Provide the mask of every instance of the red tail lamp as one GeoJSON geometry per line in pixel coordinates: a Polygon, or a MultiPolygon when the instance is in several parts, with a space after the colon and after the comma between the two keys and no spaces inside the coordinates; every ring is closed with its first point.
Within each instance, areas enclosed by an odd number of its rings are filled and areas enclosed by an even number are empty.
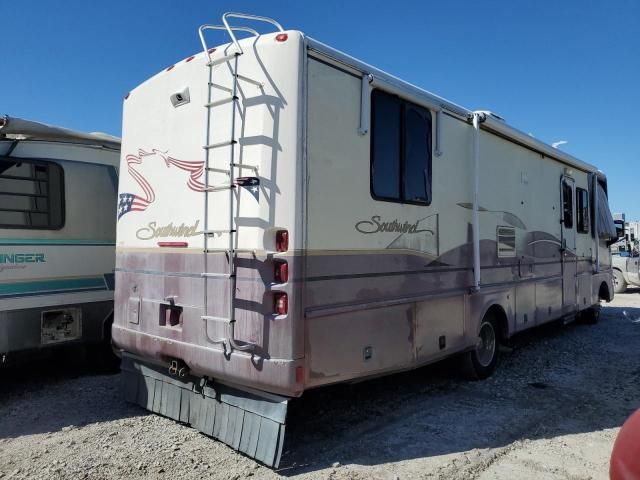
{"type": "Polygon", "coordinates": [[[287,230],[278,230],[276,233],[276,237],[275,241],[276,245],[276,252],[286,252],[289,248],[289,238],[287,230]]]}
{"type": "Polygon", "coordinates": [[[178,248],[184,248],[188,247],[188,242],[157,242],[158,247],[178,248]]]}
{"type": "Polygon", "coordinates": [[[288,263],[285,261],[274,261],[274,278],[276,283],[286,283],[288,280],[288,263]]]}
{"type": "Polygon", "coordinates": [[[281,34],[276,35],[275,40],[279,42],[285,42],[288,38],[288,34],[284,33],[279,33],[281,34]]]}
{"type": "Polygon", "coordinates": [[[274,312],[278,315],[286,315],[288,312],[288,297],[287,293],[281,292],[276,292],[274,295],[274,312]]]}

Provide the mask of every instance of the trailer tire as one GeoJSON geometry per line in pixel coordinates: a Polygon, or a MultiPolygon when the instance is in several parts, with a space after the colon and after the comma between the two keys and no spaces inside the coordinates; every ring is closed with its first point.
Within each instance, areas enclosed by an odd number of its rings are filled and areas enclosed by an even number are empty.
{"type": "Polygon", "coordinates": [[[499,358],[499,349],[500,331],[496,320],[490,311],[488,312],[483,319],[480,326],[476,345],[474,349],[464,354],[462,358],[462,372],[465,378],[469,380],[480,380],[485,379],[492,375],[496,368],[499,358]]]}
{"type": "Polygon", "coordinates": [[[621,271],[614,268],[613,273],[613,280],[612,278],[614,291],[616,293],[623,293],[627,288],[627,283],[621,271]]]}
{"type": "Polygon", "coordinates": [[[88,361],[91,369],[99,373],[108,374],[120,372],[120,366],[121,360],[116,351],[113,347],[111,339],[111,327],[113,323],[113,314],[105,322],[103,326],[103,340],[99,343],[86,346],[88,361]]]}
{"type": "Polygon", "coordinates": [[[598,324],[601,307],[598,304],[597,306],[593,306],[585,310],[580,313],[580,322],[584,324],[591,325],[598,324]]]}

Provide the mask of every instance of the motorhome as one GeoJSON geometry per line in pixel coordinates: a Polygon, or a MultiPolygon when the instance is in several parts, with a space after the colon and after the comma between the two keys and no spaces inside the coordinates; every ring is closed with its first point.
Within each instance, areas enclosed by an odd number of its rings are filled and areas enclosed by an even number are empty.
{"type": "Polygon", "coordinates": [[[0,309],[0,366],[39,354],[49,353],[61,346],[86,346],[90,356],[98,360],[110,350],[110,331],[113,315],[116,201],[120,146],[120,139],[103,134],[79,132],[12,117],[0,117],[0,309]]]}
{"type": "Polygon", "coordinates": [[[640,222],[636,221],[626,221],[626,217],[624,213],[613,214],[614,221],[625,234],[620,239],[611,245],[614,293],[621,293],[625,292],[629,286],[640,287],[640,222]]]}
{"type": "Polygon", "coordinates": [[[609,242],[616,234],[607,202],[607,179],[601,171],[514,128],[492,112],[469,110],[403,81],[268,18],[225,13],[222,24],[200,27],[201,52],[172,64],[125,96],[117,233],[114,344],[122,351],[126,398],[160,414],[185,422],[272,467],[279,464],[285,430],[287,403],[309,389],[411,369],[460,354],[466,374],[474,379],[490,376],[498,361],[498,344],[518,332],[557,319],[596,319],[599,302],[613,299],[609,242]],[[276,31],[260,34],[240,20],[267,24],[276,31]],[[207,41],[220,30],[231,42],[211,47],[207,41]]]}

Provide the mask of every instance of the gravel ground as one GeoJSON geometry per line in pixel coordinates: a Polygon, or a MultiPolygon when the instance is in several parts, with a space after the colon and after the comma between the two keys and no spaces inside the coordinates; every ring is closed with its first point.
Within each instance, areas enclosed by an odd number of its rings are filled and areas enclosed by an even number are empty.
{"type": "Polygon", "coordinates": [[[75,479],[132,478],[185,479],[293,478],[350,479],[606,479],[612,445],[621,423],[640,403],[640,320],[640,291],[630,291],[603,308],[600,323],[594,326],[575,324],[566,326],[548,325],[518,336],[503,356],[498,372],[485,382],[466,382],[456,377],[452,362],[354,385],[345,385],[312,391],[291,404],[287,437],[281,470],[274,472],[191,429],[127,404],[120,397],[120,375],[92,375],[82,369],[61,371],[51,365],[5,373],[0,378],[0,479],[75,479]]]}

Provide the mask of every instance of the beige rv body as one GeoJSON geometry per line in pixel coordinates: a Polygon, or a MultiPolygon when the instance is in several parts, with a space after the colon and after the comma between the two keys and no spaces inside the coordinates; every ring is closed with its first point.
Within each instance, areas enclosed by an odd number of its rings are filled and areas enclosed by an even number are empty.
{"type": "MultiPolygon", "coordinates": [[[[179,420],[140,394],[152,377],[168,385],[158,372],[182,368],[191,379],[204,378],[236,389],[295,398],[309,388],[414,368],[476,347],[480,322],[489,309],[498,320],[504,336],[589,308],[612,296],[610,257],[605,240],[597,231],[596,191],[606,191],[606,178],[597,169],[522,134],[488,113],[478,114],[480,130],[473,129],[473,113],[401,81],[291,30],[267,35],[240,40],[243,55],[225,57],[237,47],[231,42],[211,54],[201,53],[164,71],[132,91],[124,106],[119,219],[117,233],[116,307],[113,337],[115,344],[139,363],[156,369],[143,387],[134,387],[133,399],[179,420]],[[419,205],[376,200],[371,191],[370,95],[375,90],[387,91],[429,110],[432,120],[431,203],[419,205]],[[562,182],[570,188],[589,191],[590,226],[585,234],[563,225],[562,182]],[[235,176],[257,178],[260,186],[237,186],[231,194],[210,188],[227,182],[232,147],[235,176]],[[282,291],[288,295],[288,314],[274,314],[274,296],[282,291]],[[279,284],[274,277],[274,264],[288,262],[288,282],[279,284]],[[229,233],[206,233],[228,228],[230,206],[235,227],[233,252],[229,255],[229,233]],[[275,236],[280,229],[289,232],[288,251],[277,252],[275,236]],[[232,114],[237,143],[209,148],[229,140],[232,114]],[[215,274],[229,272],[229,257],[234,258],[235,280],[215,274]],[[233,89],[236,72],[238,101],[224,101],[233,89]],[[228,319],[229,288],[233,288],[233,318],[228,319]],[[133,210],[128,195],[144,197],[133,210]],[[479,279],[473,274],[476,255],[480,263],[479,279]],[[474,135],[478,135],[478,155],[474,157],[474,135]]],[[[210,434],[237,446],[211,427],[210,434]]],[[[278,453],[265,461],[277,465],[278,453]]]]}

